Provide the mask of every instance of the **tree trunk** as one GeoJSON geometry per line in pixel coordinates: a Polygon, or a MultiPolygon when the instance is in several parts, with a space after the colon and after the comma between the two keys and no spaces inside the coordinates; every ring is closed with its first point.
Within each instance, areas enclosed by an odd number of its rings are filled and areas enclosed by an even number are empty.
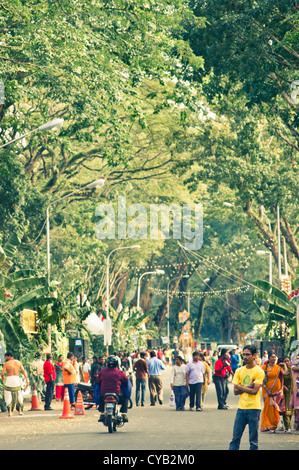
{"type": "Polygon", "coordinates": [[[124,275],[120,276],[113,287],[112,295],[113,299],[111,302],[112,306],[116,309],[118,308],[119,304],[123,304],[123,301],[127,286],[129,278],[129,271],[127,271],[124,275]]]}
{"type": "MultiPolygon", "coordinates": [[[[203,295],[200,302],[198,309],[197,318],[195,324],[194,332],[194,336],[197,337],[200,333],[202,326],[204,314],[204,309],[206,300],[206,296],[204,295],[203,295]]],[[[218,271],[213,275],[211,276],[205,287],[204,292],[204,293],[208,292],[213,284],[216,280],[218,276],[219,271],[218,271]]]]}

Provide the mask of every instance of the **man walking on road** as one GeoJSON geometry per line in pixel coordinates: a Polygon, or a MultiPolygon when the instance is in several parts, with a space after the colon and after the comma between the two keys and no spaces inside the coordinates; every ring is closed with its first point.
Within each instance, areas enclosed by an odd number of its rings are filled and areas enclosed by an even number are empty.
{"type": "Polygon", "coordinates": [[[165,365],[161,360],[156,357],[156,352],[152,350],[150,354],[152,358],[148,361],[149,377],[150,402],[150,406],[155,406],[156,395],[158,396],[158,400],[161,405],[163,404],[163,389],[161,375],[161,370],[165,370],[165,365]]]}
{"type": "Polygon", "coordinates": [[[249,432],[250,450],[258,450],[258,431],[261,408],[260,391],[260,387],[262,386],[264,377],[264,372],[260,367],[255,365],[254,359],[254,355],[256,352],[256,347],[252,345],[244,346],[243,352],[244,366],[237,369],[232,382],[234,385],[234,394],[239,396],[239,404],[235,420],[233,431],[233,437],[229,447],[230,450],[239,450],[242,435],[247,424],[249,427],[249,432]]]}
{"type": "Polygon", "coordinates": [[[51,406],[51,402],[53,397],[55,385],[56,376],[56,372],[53,364],[52,363],[52,356],[49,352],[46,357],[46,360],[43,366],[45,383],[46,383],[45,404],[44,409],[47,410],[52,410],[51,406]]]}
{"type": "Polygon", "coordinates": [[[148,365],[145,359],[146,354],[144,353],[146,352],[141,352],[140,355],[140,359],[135,362],[133,366],[133,369],[136,373],[136,406],[139,406],[140,402],[140,396],[141,394],[141,406],[144,406],[145,402],[145,400],[146,378],[149,376],[148,365]],[[140,394],[140,389],[141,389],[141,393],[140,394]]]}
{"type": "Polygon", "coordinates": [[[26,381],[26,385],[25,390],[29,384],[28,378],[23,366],[20,361],[14,359],[12,353],[6,351],[5,356],[5,363],[2,370],[1,374],[1,378],[3,382],[6,374],[5,387],[5,400],[8,412],[8,416],[11,416],[15,406],[19,408],[19,414],[22,415],[23,413],[23,399],[21,379],[19,375],[21,371],[26,381]]]}
{"type": "Polygon", "coordinates": [[[202,388],[204,381],[205,368],[202,361],[200,361],[200,355],[198,351],[193,351],[193,360],[187,364],[186,371],[186,385],[190,390],[190,411],[192,411],[194,407],[194,401],[196,405],[196,411],[202,411],[201,403],[202,397],[202,388]]]}

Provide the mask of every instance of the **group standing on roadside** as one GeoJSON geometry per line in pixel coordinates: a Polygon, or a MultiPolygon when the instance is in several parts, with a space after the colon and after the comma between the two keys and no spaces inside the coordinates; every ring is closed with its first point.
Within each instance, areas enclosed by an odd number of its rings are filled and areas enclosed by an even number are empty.
{"type": "Polygon", "coordinates": [[[295,429],[299,429],[298,419],[299,407],[299,356],[295,354],[292,358],[286,356],[278,359],[274,351],[268,353],[268,359],[262,367],[264,372],[263,395],[264,406],[261,418],[261,432],[267,432],[274,433],[278,427],[281,417],[286,432],[289,433],[291,430],[291,418],[294,413],[295,417],[295,429]]]}

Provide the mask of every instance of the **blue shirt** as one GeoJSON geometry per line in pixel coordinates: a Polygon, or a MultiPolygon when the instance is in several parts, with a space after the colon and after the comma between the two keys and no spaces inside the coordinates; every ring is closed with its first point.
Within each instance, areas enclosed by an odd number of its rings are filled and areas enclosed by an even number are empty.
{"type": "Polygon", "coordinates": [[[165,365],[164,364],[161,360],[156,357],[152,357],[148,362],[149,374],[157,376],[157,375],[161,375],[161,370],[163,370],[165,369],[165,365]]]}
{"type": "Polygon", "coordinates": [[[232,355],[230,359],[231,363],[231,368],[234,369],[238,368],[239,366],[239,356],[237,354],[233,354],[235,355],[232,355]]]}

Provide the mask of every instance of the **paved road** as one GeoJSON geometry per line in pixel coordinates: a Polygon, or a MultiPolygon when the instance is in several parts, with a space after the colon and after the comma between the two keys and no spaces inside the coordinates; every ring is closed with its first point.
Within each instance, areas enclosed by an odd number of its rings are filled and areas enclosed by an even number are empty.
{"type": "MultiPolygon", "coordinates": [[[[24,415],[20,417],[16,415],[10,418],[4,413],[0,413],[0,450],[99,450],[108,451],[121,450],[168,451],[227,450],[232,435],[232,431],[238,400],[233,394],[231,383],[228,403],[231,408],[225,411],[217,410],[217,403],[214,384],[209,385],[203,412],[192,411],[178,412],[168,406],[170,391],[169,384],[170,368],[163,373],[164,393],[164,404],[153,407],[149,407],[149,393],[147,389],[147,403],[145,407],[133,407],[129,412],[129,422],[115,433],[109,434],[104,426],[97,421],[99,415],[96,409],[87,410],[85,416],[76,416],[72,419],[60,419],[62,412],[62,403],[53,402],[54,411],[28,411],[31,407],[31,403],[26,403],[24,415]]],[[[260,433],[259,438],[259,449],[264,450],[299,450],[299,431],[288,435],[280,431],[273,435],[260,433]]],[[[248,431],[246,430],[242,439],[241,449],[248,450],[248,431]]]]}

